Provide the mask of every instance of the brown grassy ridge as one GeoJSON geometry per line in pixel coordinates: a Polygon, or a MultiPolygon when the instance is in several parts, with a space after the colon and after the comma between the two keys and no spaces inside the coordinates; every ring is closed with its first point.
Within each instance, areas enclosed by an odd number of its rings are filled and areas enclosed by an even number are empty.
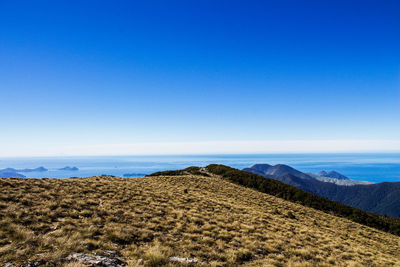
{"type": "Polygon", "coordinates": [[[172,256],[196,258],[205,266],[400,266],[400,238],[350,221],[233,184],[214,175],[209,177],[187,174],[179,176],[162,176],[142,178],[117,178],[97,177],[73,179],[0,179],[0,264],[11,263],[21,264],[43,259],[48,265],[63,265],[65,257],[75,252],[94,254],[103,249],[118,251],[128,266],[136,266],[139,259],[144,259],[144,263],[149,266],[168,265],[173,266],[177,264],[168,259],[172,256]]]}

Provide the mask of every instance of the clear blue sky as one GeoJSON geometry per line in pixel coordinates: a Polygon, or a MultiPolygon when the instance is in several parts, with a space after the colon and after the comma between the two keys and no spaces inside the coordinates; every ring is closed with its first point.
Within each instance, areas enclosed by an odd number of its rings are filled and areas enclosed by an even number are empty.
{"type": "MultiPolygon", "coordinates": [[[[76,154],[89,153],[84,146],[170,142],[233,142],[287,140],[400,140],[400,1],[167,1],[30,1],[0,0],[0,109],[1,127],[0,138],[1,156],[13,155],[62,154],[65,147],[74,146],[76,154]]],[[[108,150],[104,148],[98,153],[107,154],[108,150]]],[[[141,153],[134,150],[123,153],[141,153]]]]}

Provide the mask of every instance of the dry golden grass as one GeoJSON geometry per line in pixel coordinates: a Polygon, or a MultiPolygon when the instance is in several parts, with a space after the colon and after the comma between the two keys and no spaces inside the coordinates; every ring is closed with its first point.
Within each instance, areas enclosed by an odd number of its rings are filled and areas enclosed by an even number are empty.
{"type": "Polygon", "coordinates": [[[97,177],[74,179],[0,179],[0,264],[11,263],[26,263],[42,259],[49,264],[71,266],[82,266],[78,263],[64,263],[63,259],[75,252],[94,254],[103,249],[118,251],[128,265],[135,266],[141,258],[147,266],[174,265],[179,264],[170,260],[171,256],[195,258],[204,265],[219,266],[400,266],[400,238],[396,236],[361,225],[239,186],[215,177],[188,176],[136,178],[113,178],[97,177]]]}

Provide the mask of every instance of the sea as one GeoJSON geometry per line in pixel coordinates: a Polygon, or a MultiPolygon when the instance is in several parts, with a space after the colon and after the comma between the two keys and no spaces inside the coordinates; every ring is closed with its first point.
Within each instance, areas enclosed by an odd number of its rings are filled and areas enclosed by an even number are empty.
{"type": "Polygon", "coordinates": [[[179,155],[157,156],[96,156],[74,157],[43,157],[21,158],[0,158],[0,169],[9,168],[22,169],[43,166],[49,170],[45,172],[38,172],[20,173],[31,178],[59,178],[82,177],[105,175],[122,176],[127,173],[136,176],[143,176],[158,171],[182,169],[191,166],[205,166],[212,163],[222,164],[241,169],[257,163],[278,164],[287,164],[303,172],[310,172],[315,173],[323,170],[328,171],[334,170],[354,180],[377,182],[400,182],[400,153],[375,153],[347,154],[269,154],[237,155],[179,155]],[[79,171],[71,171],[59,170],[65,166],[78,167],[79,171]]]}

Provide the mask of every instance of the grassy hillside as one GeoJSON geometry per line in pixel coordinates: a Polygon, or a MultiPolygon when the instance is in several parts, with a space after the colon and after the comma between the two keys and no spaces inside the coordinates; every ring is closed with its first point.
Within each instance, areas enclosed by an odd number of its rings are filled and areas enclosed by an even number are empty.
{"type": "MultiPolygon", "coordinates": [[[[338,216],[345,217],[355,222],[394,234],[400,235],[400,219],[389,217],[368,212],[330,200],[324,197],[321,197],[315,194],[309,193],[287,184],[286,179],[290,180],[291,183],[301,185],[304,181],[304,180],[289,174],[283,176],[282,182],[255,174],[246,172],[222,165],[210,164],[206,169],[210,172],[218,175],[232,182],[248,187],[253,188],[261,192],[276,196],[294,202],[326,212],[331,213],[338,216]]],[[[198,167],[192,167],[187,169],[190,172],[198,172],[198,167]]],[[[328,184],[331,186],[336,186],[332,184],[328,184]]],[[[318,180],[314,182],[320,183],[318,180]]],[[[374,195],[378,198],[380,196],[374,195]]]]}
{"type": "Polygon", "coordinates": [[[144,178],[114,178],[98,177],[74,179],[0,179],[0,264],[11,263],[26,263],[41,260],[40,264],[78,266],[78,263],[66,263],[65,258],[72,253],[79,252],[94,255],[104,249],[117,251],[127,266],[136,266],[141,262],[148,266],[168,265],[173,266],[181,264],[169,257],[186,257],[198,259],[198,266],[341,266],[398,266],[400,262],[400,238],[347,220],[238,185],[214,175],[203,176],[183,173],[177,176],[156,176],[144,178]]]}

